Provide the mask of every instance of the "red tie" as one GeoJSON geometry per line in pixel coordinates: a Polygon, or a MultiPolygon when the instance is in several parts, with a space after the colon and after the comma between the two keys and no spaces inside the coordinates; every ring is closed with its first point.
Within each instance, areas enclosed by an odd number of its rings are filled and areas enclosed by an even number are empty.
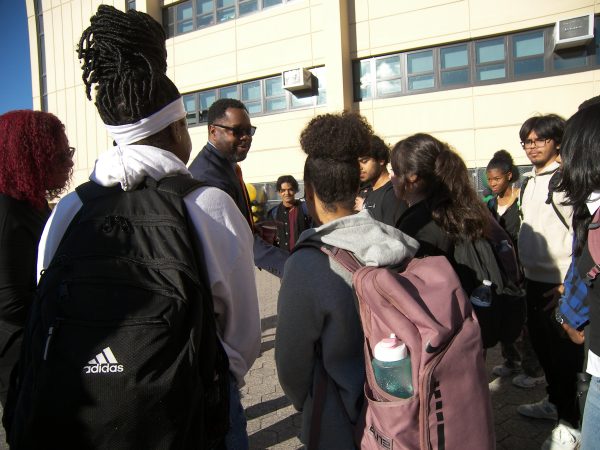
{"type": "Polygon", "coordinates": [[[252,217],[252,213],[250,203],[249,196],[243,179],[241,167],[237,163],[234,167],[235,172],[239,182],[244,198],[246,204],[247,214],[246,218],[253,232],[255,231],[254,226],[254,222],[252,217]]]}

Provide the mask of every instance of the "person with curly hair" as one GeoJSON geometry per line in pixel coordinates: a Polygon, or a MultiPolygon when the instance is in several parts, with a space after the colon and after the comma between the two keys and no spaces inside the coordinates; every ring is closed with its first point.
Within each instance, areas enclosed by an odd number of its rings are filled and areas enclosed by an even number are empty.
{"type": "Polygon", "coordinates": [[[312,388],[319,383],[319,377],[324,369],[332,382],[327,384],[327,391],[320,412],[320,432],[312,435],[314,448],[334,450],[355,448],[353,430],[362,408],[365,374],[363,350],[363,334],[353,292],[350,272],[317,248],[325,244],[351,251],[362,264],[376,266],[395,264],[413,256],[418,246],[416,242],[394,228],[372,218],[366,210],[356,213],[354,206],[360,183],[359,155],[369,146],[372,133],[371,127],[361,115],[345,112],[340,114],[324,114],[312,119],[301,133],[300,144],[307,157],[304,168],[305,195],[307,206],[316,226],[302,233],[296,248],[286,263],[278,300],[278,324],[276,336],[275,357],[279,380],[284,391],[297,410],[302,411],[301,441],[307,445],[311,439],[311,420],[316,413],[312,388]]]}
{"type": "Polygon", "coordinates": [[[4,408],[9,384],[10,374],[19,356],[26,317],[35,293],[37,248],[45,224],[50,214],[48,201],[63,192],[71,176],[73,164],[72,158],[74,149],[70,147],[63,124],[58,118],[47,112],[24,110],[8,112],[0,116],[0,350],[0,401],[4,408]]]}

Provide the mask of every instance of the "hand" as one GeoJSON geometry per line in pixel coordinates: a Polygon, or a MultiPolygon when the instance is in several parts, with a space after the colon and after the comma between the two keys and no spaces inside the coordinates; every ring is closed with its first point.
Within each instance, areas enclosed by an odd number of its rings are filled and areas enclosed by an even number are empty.
{"type": "Polygon", "coordinates": [[[550,298],[549,302],[546,305],[542,310],[547,311],[554,310],[558,305],[558,301],[564,292],[564,285],[560,284],[541,295],[545,298],[550,298]]]}
{"type": "Polygon", "coordinates": [[[355,205],[354,207],[355,211],[359,212],[363,209],[364,199],[363,197],[357,196],[355,199],[355,205]]]}
{"type": "Polygon", "coordinates": [[[573,343],[578,344],[583,344],[585,340],[584,331],[584,330],[579,331],[579,330],[573,328],[569,325],[568,324],[563,322],[561,325],[564,330],[567,334],[573,343]]]}

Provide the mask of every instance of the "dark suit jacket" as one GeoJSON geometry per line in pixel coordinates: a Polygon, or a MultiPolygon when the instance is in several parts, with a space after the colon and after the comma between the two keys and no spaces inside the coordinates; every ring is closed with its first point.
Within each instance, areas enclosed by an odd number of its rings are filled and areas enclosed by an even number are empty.
{"type": "Polygon", "coordinates": [[[188,168],[194,178],[207,184],[225,191],[234,201],[246,219],[250,216],[245,200],[244,193],[236,175],[233,164],[220,154],[220,153],[212,144],[207,143],[188,168]]]}

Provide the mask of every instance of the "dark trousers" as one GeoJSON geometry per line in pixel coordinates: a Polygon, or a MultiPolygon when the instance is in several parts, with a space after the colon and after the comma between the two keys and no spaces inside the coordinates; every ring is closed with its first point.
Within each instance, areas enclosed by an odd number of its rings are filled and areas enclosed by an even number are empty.
{"type": "Polygon", "coordinates": [[[584,350],[583,345],[577,345],[571,341],[554,318],[554,309],[544,312],[544,308],[551,299],[543,297],[544,293],[557,286],[556,284],[538,282],[526,279],[527,308],[527,324],[532,345],[545,374],[548,383],[547,390],[550,400],[557,408],[558,418],[569,422],[573,427],[578,428],[580,417],[576,394],[576,374],[583,370],[584,350]]]}

